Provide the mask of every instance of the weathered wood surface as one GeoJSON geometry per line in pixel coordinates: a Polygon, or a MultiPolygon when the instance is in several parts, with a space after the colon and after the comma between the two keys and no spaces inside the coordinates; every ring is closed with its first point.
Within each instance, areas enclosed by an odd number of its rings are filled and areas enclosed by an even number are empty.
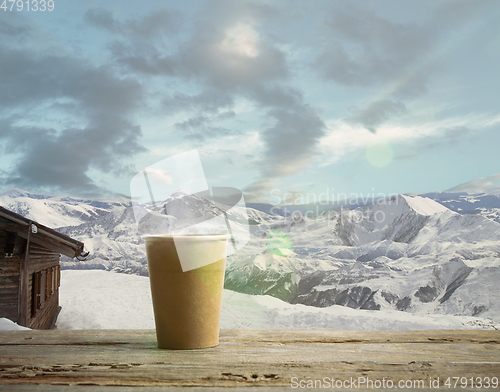
{"type": "MultiPolygon", "coordinates": [[[[322,380],[326,377],[336,380],[364,377],[370,380],[391,380],[396,387],[399,380],[423,380],[426,389],[439,377],[440,389],[449,389],[443,384],[448,377],[490,377],[500,377],[500,331],[423,331],[389,332],[304,330],[221,330],[221,345],[210,349],[182,351],[157,349],[154,330],[94,330],[46,331],[34,330],[29,331],[0,331],[0,389],[22,391],[29,387],[35,390],[64,390],[76,386],[94,386],[94,391],[107,390],[110,386],[133,387],[148,391],[153,387],[274,387],[291,390],[291,380],[322,380]]],[[[368,388],[380,390],[384,388],[368,388]]]]}

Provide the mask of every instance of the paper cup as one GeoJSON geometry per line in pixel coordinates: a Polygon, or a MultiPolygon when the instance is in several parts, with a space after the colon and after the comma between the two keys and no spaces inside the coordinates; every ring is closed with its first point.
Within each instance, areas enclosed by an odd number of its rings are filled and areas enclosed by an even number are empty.
{"type": "Polygon", "coordinates": [[[219,332],[227,243],[229,235],[213,234],[185,234],[183,235],[158,235],[144,236],[146,248],[158,347],[170,349],[196,349],[216,346],[219,342],[219,332]],[[180,257],[187,257],[192,258],[193,263],[204,266],[184,272],[181,266],[180,257]],[[210,264],[204,265],[201,259],[210,259],[210,264]]]}

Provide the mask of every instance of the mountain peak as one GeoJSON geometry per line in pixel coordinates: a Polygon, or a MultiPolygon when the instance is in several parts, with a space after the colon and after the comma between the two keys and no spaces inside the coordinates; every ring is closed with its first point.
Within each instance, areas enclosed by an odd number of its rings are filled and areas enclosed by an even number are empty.
{"type": "Polygon", "coordinates": [[[408,205],[413,210],[420,215],[428,216],[433,215],[437,213],[442,213],[450,210],[437,202],[429,198],[419,196],[415,196],[399,195],[408,205]]]}
{"type": "Polygon", "coordinates": [[[18,188],[12,188],[7,190],[0,193],[0,197],[17,198],[22,197],[26,197],[34,199],[43,199],[51,197],[49,196],[39,194],[31,193],[18,188]]]}
{"type": "Polygon", "coordinates": [[[194,195],[193,193],[183,189],[180,189],[170,195],[167,199],[174,199],[183,197],[188,196],[194,195]]]}

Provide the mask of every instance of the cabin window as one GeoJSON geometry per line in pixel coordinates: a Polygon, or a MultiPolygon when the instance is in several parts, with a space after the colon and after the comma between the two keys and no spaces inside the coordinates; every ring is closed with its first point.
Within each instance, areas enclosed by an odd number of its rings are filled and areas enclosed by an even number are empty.
{"type": "Polygon", "coordinates": [[[60,285],[60,266],[55,266],[45,270],[32,273],[32,305],[31,310],[32,318],[38,310],[42,308],[44,302],[49,300],[52,295],[57,292],[58,288],[60,285]]]}
{"type": "Polygon", "coordinates": [[[47,289],[50,289],[50,286],[47,281],[49,274],[47,270],[42,271],[37,271],[32,274],[32,301],[31,312],[32,318],[36,313],[36,312],[42,308],[44,303],[48,298],[47,289]]]}
{"type": "Polygon", "coordinates": [[[45,272],[45,299],[46,301],[50,298],[52,285],[51,282],[51,275],[52,277],[51,269],[47,269],[45,272]]]}
{"type": "Polygon", "coordinates": [[[4,254],[8,256],[14,254],[15,243],[16,235],[15,233],[7,231],[6,234],[5,239],[4,250],[4,254]]]}
{"type": "Polygon", "coordinates": [[[42,279],[42,275],[40,271],[32,273],[32,301],[31,312],[32,318],[36,313],[41,307],[41,293],[42,279]]]}
{"type": "Polygon", "coordinates": [[[43,307],[44,301],[45,303],[46,298],[44,294],[46,289],[46,271],[42,271],[40,272],[41,276],[41,280],[40,278],[41,284],[40,290],[39,292],[40,296],[40,300],[41,304],[40,303],[40,308],[43,307]]]}
{"type": "Polygon", "coordinates": [[[58,266],[60,265],[56,266],[56,288],[57,290],[60,286],[60,277],[61,273],[60,270],[60,266],[58,266]]]}
{"type": "Polygon", "coordinates": [[[52,267],[51,270],[51,295],[55,293],[57,289],[56,284],[56,267],[52,267]]]}

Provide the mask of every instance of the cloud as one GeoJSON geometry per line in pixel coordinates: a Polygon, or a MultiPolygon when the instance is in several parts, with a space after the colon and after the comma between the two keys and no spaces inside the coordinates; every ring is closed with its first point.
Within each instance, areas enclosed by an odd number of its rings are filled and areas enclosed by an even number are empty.
{"type": "Polygon", "coordinates": [[[352,110],[352,114],[345,120],[352,124],[359,124],[363,126],[372,133],[376,133],[376,128],[390,118],[399,115],[407,113],[406,107],[402,102],[385,99],[370,103],[366,108],[352,110]]]}
{"type": "Polygon", "coordinates": [[[265,144],[264,158],[265,164],[262,173],[262,177],[281,177],[299,173],[303,169],[305,164],[316,154],[316,147],[320,138],[324,135],[326,128],[325,124],[313,108],[301,101],[289,107],[281,107],[277,105],[268,111],[268,116],[274,120],[274,124],[264,129],[261,133],[261,137],[265,144]]]}
{"type": "Polygon", "coordinates": [[[318,147],[320,140],[325,134],[327,127],[314,108],[307,104],[299,91],[288,87],[283,88],[277,86],[273,88],[266,87],[254,88],[249,94],[263,109],[267,109],[267,122],[271,124],[263,128],[260,132],[260,138],[265,146],[258,164],[261,174],[243,190],[250,200],[264,200],[269,197],[269,193],[278,179],[300,173],[314,158],[319,152],[318,147]]]}
{"type": "Polygon", "coordinates": [[[278,182],[273,179],[260,178],[252,183],[245,187],[244,192],[246,202],[268,202],[270,195],[273,189],[279,189],[278,182]]]}
{"type": "Polygon", "coordinates": [[[186,138],[196,140],[200,142],[204,142],[208,139],[229,135],[233,133],[229,129],[221,127],[217,127],[210,125],[214,122],[218,120],[235,117],[235,112],[229,112],[221,113],[213,117],[201,115],[190,118],[187,120],[180,122],[174,124],[175,129],[183,133],[186,138]]]}
{"type": "Polygon", "coordinates": [[[324,34],[325,42],[320,52],[314,60],[313,64],[323,78],[345,85],[353,85],[366,86],[391,83],[396,78],[400,79],[397,89],[401,95],[416,95],[425,91],[425,81],[430,67],[424,61],[436,44],[437,36],[436,30],[428,25],[404,24],[391,21],[364,7],[357,7],[353,2],[341,1],[336,3],[326,18],[324,34]],[[414,67],[417,63],[421,67],[414,67]]]}
{"type": "MultiPolygon", "coordinates": [[[[424,124],[418,119],[407,118],[406,124],[389,123],[381,124],[377,130],[376,134],[368,133],[364,127],[359,124],[355,124],[342,120],[334,120],[327,123],[328,131],[319,141],[322,159],[321,166],[327,166],[341,160],[350,160],[358,157],[358,152],[364,152],[368,146],[378,142],[384,142],[390,145],[399,144],[412,145],[416,150],[426,151],[432,148],[447,147],[456,142],[458,138],[473,135],[500,123],[500,115],[494,116],[487,114],[480,115],[469,115],[457,117],[452,117],[441,120],[435,120],[424,124]]],[[[412,156],[405,156],[402,158],[409,158],[412,156]]],[[[394,159],[400,159],[397,155],[394,159]]]]}
{"type": "Polygon", "coordinates": [[[123,160],[145,150],[140,144],[141,128],[132,121],[132,115],[141,105],[143,94],[142,86],[134,79],[117,77],[111,66],[95,66],[74,55],[40,51],[33,41],[28,40],[14,49],[0,43],[0,83],[2,87],[0,91],[0,141],[4,154],[11,155],[9,176],[1,178],[4,184],[50,191],[77,192],[81,194],[95,194],[106,191],[94,183],[89,173],[93,170],[120,175],[131,170],[123,160]]]}
{"type": "Polygon", "coordinates": [[[461,28],[477,15],[484,13],[490,14],[498,5],[497,0],[485,0],[478,2],[473,2],[466,0],[451,0],[440,3],[436,9],[435,16],[435,23],[436,23],[443,28],[452,30],[461,28]]]}
{"type": "MultiPolygon", "coordinates": [[[[227,31],[220,27],[212,29],[199,30],[190,41],[183,44],[177,53],[165,55],[156,48],[131,46],[123,43],[113,43],[110,47],[115,57],[116,61],[134,71],[152,75],[161,75],[197,81],[216,89],[233,91],[242,88],[250,87],[254,83],[279,79],[284,79],[288,74],[283,53],[260,40],[252,48],[245,40],[241,44],[244,48],[238,48],[239,43],[233,43],[229,48],[223,43],[232,39],[227,37],[227,31]]],[[[228,31],[233,26],[227,26],[228,31]]]]}
{"type": "Polygon", "coordinates": [[[298,174],[317,153],[317,144],[327,127],[313,107],[307,103],[302,92],[291,86],[289,65],[285,55],[272,37],[266,33],[266,24],[275,21],[279,16],[277,11],[265,3],[259,2],[209,1],[196,20],[194,32],[176,50],[164,53],[156,48],[144,46],[137,42],[114,42],[110,47],[115,60],[129,71],[154,76],[163,76],[178,81],[193,83],[201,92],[191,95],[175,92],[163,100],[164,107],[175,113],[186,112],[192,114],[189,118],[175,124],[176,130],[199,143],[211,138],[231,135],[226,127],[217,125],[222,121],[221,114],[228,111],[236,100],[241,98],[252,103],[263,119],[259,139],[265,144],[258,164],[260,175],[244,191],[253,192],[271,184],[266,179],[298,174]]]}
{"type": "Polygon", "coordinates": [[[164,8],[159,8],[139,18],[129,19],[122,21],[116,19],[111,11],[101,8],[88,9],[84,16],[84,20],[88,25],[102,29],[108,32],[136,38],[145,39],[156,37],[163,34],[171,35],[179,31],[182,19],[180,14],[171,10],[164,8]]]}
{"type": "Polygon", "coordinates": [[[330,4],[330,10],[325,18],[322,31],[323,44],[312,65],[322,78],[342,85],[372,87],[384,86],[386,93],[401,98],[416,97],[427,93],[432,78],[445,69],[447,59],[446,54],[454,40],[460,40],[457,36],[457,30],[467,31],[467,27],[474,21],[479,23],[479,18],[495,9],[498,4],[495,0],[476,2],[465,0],[439,2],[436,6],[429,9],[426,19],[421,22],[405,23],[392,19],[390,14],[385,15],[369,8],[347,0],[341,0],[330,4]]]}
{"type": "Polygon", "coordinates": [[[19,19],[14,18],[11,20],[5,20],[4,18],[0,24],[0,35],[7,37],[19,39],[23,39],[28,37],[30,32],[29,24],[20,23],[19,19]]]}
{"type": "Polygon", "coordinates": [[[110,48],[117,62],[134,71],[152,75],[161,75],[201,82],[211,88],[233,91],[242,88],[247,88],[255,83],[287,78],[288,72],[283,53],[272,45],[259,27],[263,20],[271,18],[277,13],[274,9],[264,4],[249,2],[220,1],[212,2],[208,1],[195,22],[195,29],[189,38],[180,44],[176,50],[166,52],[140,41],[118,41],[110,44],[110,48]]]}
{"type": "Polygon", "coordinates": [[[234,103],[234,98],[229,94],[225,94],[218,91],[210,90],[205,90],[198,94],[190,95],[178,92],[176,92],[170,96],[163,98],[162,103],[162,107],[172,112],[181,112],[185,111],[213,113],[217,113],[222,108],[228,109],[233,107],[234,103]]]}

